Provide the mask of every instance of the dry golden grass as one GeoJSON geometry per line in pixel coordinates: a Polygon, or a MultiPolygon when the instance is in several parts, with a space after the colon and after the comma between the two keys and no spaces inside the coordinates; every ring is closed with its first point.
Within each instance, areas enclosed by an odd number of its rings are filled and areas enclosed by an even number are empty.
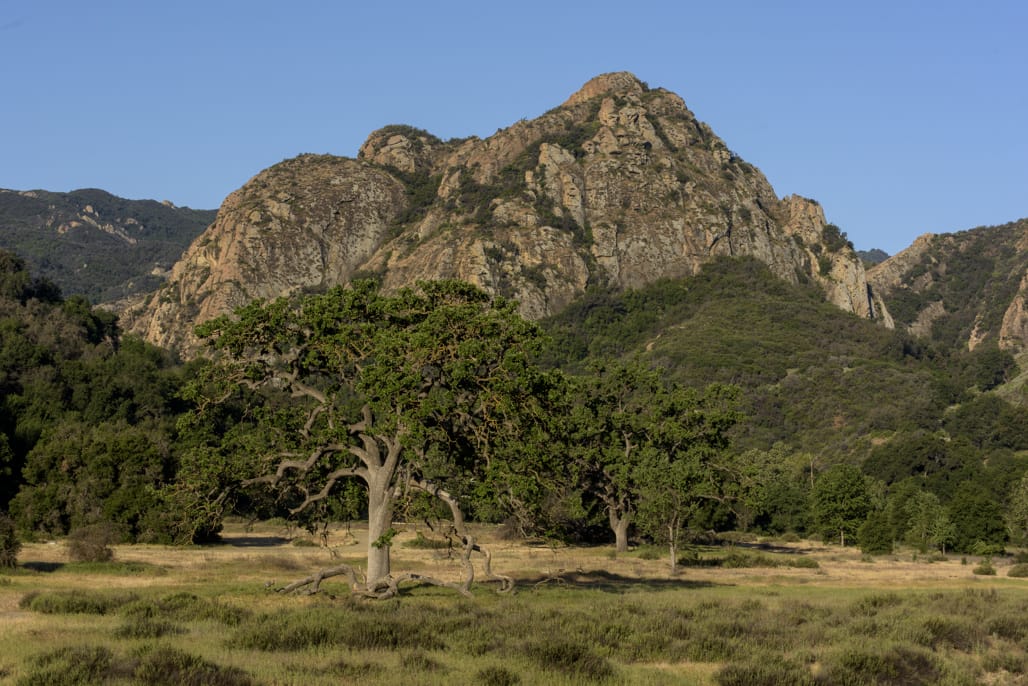
{"type": "MultiPolygon", "coordinates": [[[[736,552],[780,559],[816,559],[817,568],[686,566],[669,578],[666,552],[651,548],[614,556],[611,546],[584,547],[537,544],[500,539],[491,527],[479,527],[474,533],[492,551],[494,570],[518,579],[518,604],[508,607],[483,589],[472,602],[488,613],[598,613],[596,623],[614,621],[608,613],[623,607],[644,615],[676,611],[675,607],[704,608],[704,603],[725,605],[727,612],[743,608],[777,623],[798,605],[851,619],[846,605],[875,594],[953,594],[997,590],[1028,607],[1028,580],[1005,577],[1007,562],[994,560],[998,576],[984,577],[972,574],[976,560],[962,561],[959,556],[933,562],[909,552],[866,560],[858,551],[806,541],[796,543],[740,544],[735,548],[705,549],[700,556],[736,552]]],[[[21,569],[0,579],[0,684],[19,684],[41,652],[67,646],[111,644],[126,652],[154,641],[114,641],[124,618],[112,615],[49,615],[24,609],[18,605],[31,592],[134,593],[145,599],[183,591],[255,613],[286,613],[343,602],[348,590],[340,579],[325,581],[321,597],[284,596],[266,591],[342,561],[360,565],[367,546],[366,530],[359,526],[331,530],[327,546],[296,544],[285,527],[264,523],[249,527],[236,521],[226,527],[223,544],[203,547],[115,546],[114,562],[104,565],[70,564],[63,542],[26,544],[20,554],[21,569]]],[[[247,670],[262,683],[339,684],[340,658],[353,670],[368,670],[367,683],[389,683],[410,668],[403,660],[439,664],[419,675],[416,683],[454,683],[457,674],[498,664],[488,651],[477,657],[456,651],[340,653],[318,648],[294,653],[253,653],[227,645],[227,627],[202,622],[160,642],[221,665],[247,670]]],[[[682,654],[670,659],[647,656],[625,662],[612,656],[618,683],[714,683],[723,661],[682,654]]],[[[440,540],[432,531],[411,526],[401,528],[393,547],[393,570],[417,572],[452,582],[461,578],[458,550],[410,546],[420,532],[430,539],[440,540]]],[[[526,683],[588,683],[582,676],[552,675],[525,658],[505,659],[526,683]]],[[[401,607],[450,607],[465,602],[449,591],[425,588],[399,601],[401,607]]],[[[819,661],[831,658],[830,649],[819,648],[805,656],[790,648],[790,660],[819,661]]],[[[1007,681],[988,671],[993,683],[1021,683],[1015,673],[1007,681]]],[[[476,580],[485,581],[480,561],[476,562],[476,580]]],[[[983,655],[1000,654],[1002,646],[979,651],[983,655]]],[[[958,667],[979,659],[960,655],[958,667]]],[[[518,641],[531,639],[530,627],[518,641]]]]}

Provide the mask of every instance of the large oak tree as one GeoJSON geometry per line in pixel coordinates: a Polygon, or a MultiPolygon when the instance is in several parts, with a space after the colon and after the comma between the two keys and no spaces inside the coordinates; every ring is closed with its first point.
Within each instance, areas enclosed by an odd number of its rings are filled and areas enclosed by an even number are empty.
{"type": "Polygon", "coordinates": [[[215,445],[218,431],[211,431],[194,452],[200,479],[182,486],[195,495],[218,499],[234,485],[267,485],[295,514],[332,496],[344,480],[356,479],[364,485],[369,526],[366,577],[362,583],[354,570],[341,566],[305,580],[315,589],[326,574],[348,574],[355,589],[368,593],[393,594],[399,581],[417,576],[392,574],[389,558],[395,510],[400,499],[415,491],[440,499],[452,513],[453,530],[463,546],[464,575],[458,589],[466,593],[473,577],[472,553],[484,552],[464,525],[465,505],[476,496],[519,497],[512,475],[536,468],[541,456],[521,441],[538,434],[538,425],[530,426],[548,395],[550,379],[532,363],[541,337],[536,326],[518,316],[514,302],[491,298],[473,286],[454,281],[428,282],[387,295],[373,281],[359,281],[321,294],[252,305],[200,327],[214,359],[193,389],[196,427],[232,406],[234,420],[226,423],[233,446],[215,445]],[[239,421],[247,425],[247,431],[237,431],[239,421]]]}

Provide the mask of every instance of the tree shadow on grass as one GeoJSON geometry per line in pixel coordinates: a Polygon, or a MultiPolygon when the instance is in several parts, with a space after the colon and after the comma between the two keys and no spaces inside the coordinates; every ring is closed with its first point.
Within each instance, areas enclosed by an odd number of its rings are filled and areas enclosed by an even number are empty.
{"type": "Polygon", "coordinates": [[[736,542],[726,547],[731,547],[754,550],[771,553],[794,555],[805,555],[816,552],[824,552],[828,549],[825,547],[794,547],[764,543],[756,543],[736,542]]]}
{"type": "Polygon", "coordinates": [[[41,573],[51,573],[59,570],[66,566],[67,563],[61,562],[28,561],[20,563],[19,567],[29,570],[41,573]]]}
{"type": "Polygon", "coordinates": [[[643,578],[621,575],[605,570],[579,570],[563,571],[556,574],[543,574],[517,578],[517,585],[520,590],[552,586],[597,590],[610,593],[620,593],[644,591],[689,590],[722,586],[731,586],[735,584],[722,584],[683,578],[643,578]]]}
{"type": "Polygon", "coordinates": [[[285,545],[290,543],[290,539],[284,537],[271,535],[266,536],[258,535],[235,536],[233,535],[222,535],[221,540],[213,545],[226,545],[234,547],[273,547],[285,545]]]}

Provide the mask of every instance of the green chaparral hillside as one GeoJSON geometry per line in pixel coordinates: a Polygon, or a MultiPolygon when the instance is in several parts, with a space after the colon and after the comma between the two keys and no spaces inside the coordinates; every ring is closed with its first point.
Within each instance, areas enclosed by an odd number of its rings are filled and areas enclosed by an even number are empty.
{"type": "Polygon", "coordinates": [[[549,362],[572,370],[585,369],[594,358],[640,356],[676,381],[693,387],[722,382],[741,386],[747,420],[739,425],[737,439],[741,447],[765,448],[782,441],[799,450],[813,453],[826,462],[862,462],[878,447],[908,433],[946,431],[955,407],[973,403],[977,393],[990,390],[1014,373],[1013,357],[987,345],[972,352],[919,339],[905,333],[892,331],[827,304],[817,290],[807,284],[792,285],[774,277],[756,260],[725,258],[710,264],[698,276],[624,292],[594,291],[545,324],[554,340],[549,362]]]}
{"type": "Polygon", "coordinates": [[[0,189],[0,249],[12,251],[25,259],[33,273],[57,284],[66,295],[85,295],[91,302],[106,302],[155,289],[185,249],[216,217],[215,210],[197,210],[149,200],[128,200],[97,189],[84,189],[63,193],[39,190],[18,192],[0,189]]]}

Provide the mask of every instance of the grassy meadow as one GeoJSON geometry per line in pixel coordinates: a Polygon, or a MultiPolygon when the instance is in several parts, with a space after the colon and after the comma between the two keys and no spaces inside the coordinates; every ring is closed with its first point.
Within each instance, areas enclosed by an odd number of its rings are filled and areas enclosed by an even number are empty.
{"type": "MultiPolygon", "coordinates": [[[[910,551],[871,559],[854,550],[812,542],[751,542],[686,550],[678,575],[669,579],[665,550],[642,547],[615,558],[610,547],[556,547],[503,540],[481,532],[494,553],[494,569],[518,578],[516,593],[500,597],[482,577],[470,600],[438,586],[413,588],[397,599],[379,602],[351,598],[342,578],[325,580],[318,596],[282,595],[270,590],[340,561],[361,562],[362,530],[335,530],[323,548],[270,523],[248,528],[237,522],[226,528],[224,545],[199,547],[118,546],[110,563],[70,563],[64,542],[25,544],[16,570],[0,573],[0,684],[412,684],[852,684],[1028,684],[1028,579],[1010,577],[1011,561],[993,559],[991,576],[977,559],[927,557],[910,551]]],[[[393,571],[413,571],[455,581],[461,572],[455,553],[429,544],[410,527],[394,539],[393,571]]]]}

